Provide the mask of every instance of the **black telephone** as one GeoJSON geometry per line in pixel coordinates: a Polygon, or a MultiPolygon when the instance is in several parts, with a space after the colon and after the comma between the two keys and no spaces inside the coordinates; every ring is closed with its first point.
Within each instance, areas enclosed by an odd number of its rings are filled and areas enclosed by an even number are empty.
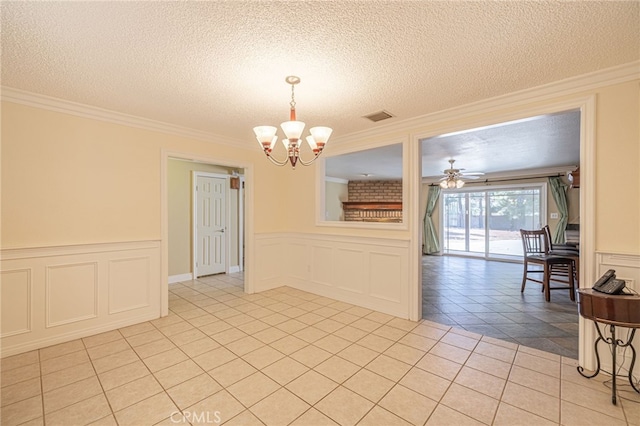
{"type": "Polygon", "coordinates": [[[593,290],[604,293],[613,295],[622,293],[625,286],[625,281],[623,280],[616,279],[615,270],[610,269],[601,276],[598,280],[593,286],[593,290]]]}

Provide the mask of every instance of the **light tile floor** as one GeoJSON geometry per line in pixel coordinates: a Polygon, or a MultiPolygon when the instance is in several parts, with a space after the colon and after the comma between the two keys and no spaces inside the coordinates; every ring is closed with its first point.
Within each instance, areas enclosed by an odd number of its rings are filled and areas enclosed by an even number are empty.
{"type": "Polygon", "coordinates": [[[160,319],[2,359],[1,425],[164,425],[187,424],[266,425],[491,425],[640,425],[640,397],[621,384],[618,406],[612,406],[606,378],[584,379],[576,373],[576,360],[428,321],[412,322],[286,287],[247,296],[242,290],[242,274],[210,277],[170,286],[170,315],[160,319]]]}

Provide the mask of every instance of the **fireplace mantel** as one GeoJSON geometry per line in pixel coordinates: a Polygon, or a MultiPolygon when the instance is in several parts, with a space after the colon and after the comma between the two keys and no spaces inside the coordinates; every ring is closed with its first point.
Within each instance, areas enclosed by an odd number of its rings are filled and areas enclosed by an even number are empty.
{"type": "Polygon", "coordinates": [[[402,202],[384,202],[376,201],[364,202],[360,201],[348,202],[342,202],[344,210],[402,210],[402,202]]]}

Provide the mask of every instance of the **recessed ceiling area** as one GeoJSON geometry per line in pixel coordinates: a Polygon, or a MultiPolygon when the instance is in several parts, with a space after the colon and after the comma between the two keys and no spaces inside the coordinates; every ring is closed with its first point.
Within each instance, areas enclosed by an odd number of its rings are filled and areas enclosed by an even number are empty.
{"type": "MultiPolygon", "coordinates": [[[[425,180],[438,180],[449,166],[448,159],[456,159],[454,168],[463,168],[467,172],[483,172],[486,179],[506,174],[521,175],[535,174],[539,170],[566,167],[568,172],[580,164],[580,111],[576,110],[553,114],[544,115],[436,136],[421,140],[422,158],[422,175],[425,180]]],[[[347,180],[386,179],[399,179],[402,175],[402,150],[399,144],[386,147],[367,150],[326,159],[326,175],[347,180]],[[372,175],[366,178],[363,174],[372,175]]]]}
{"type": "Polygon", "coordinates": [[[524,175],[529,171],[567,166],[577,166],[580,162],[580,111],[571,111],[550,115],[545,115],[438,136],[421,140],[423,178],[439,178],[444,170],[448,168],[448,159],[456,159],[455,168],[464,168],[466,172],[483,172],[487,177],[508,172],[522,171],[524,175]]]}

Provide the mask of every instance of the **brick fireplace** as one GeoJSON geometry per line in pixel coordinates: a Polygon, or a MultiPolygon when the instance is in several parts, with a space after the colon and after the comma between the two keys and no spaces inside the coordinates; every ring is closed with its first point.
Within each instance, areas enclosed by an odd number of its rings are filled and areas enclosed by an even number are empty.
{"type": "Polygon", "coordinates": [[[368,180],[366,181],[349,181],[348,186],[348,201],[343,203],[344,217],[346,221],[377,222],[402,222],[402,180],[368,180]]]}

